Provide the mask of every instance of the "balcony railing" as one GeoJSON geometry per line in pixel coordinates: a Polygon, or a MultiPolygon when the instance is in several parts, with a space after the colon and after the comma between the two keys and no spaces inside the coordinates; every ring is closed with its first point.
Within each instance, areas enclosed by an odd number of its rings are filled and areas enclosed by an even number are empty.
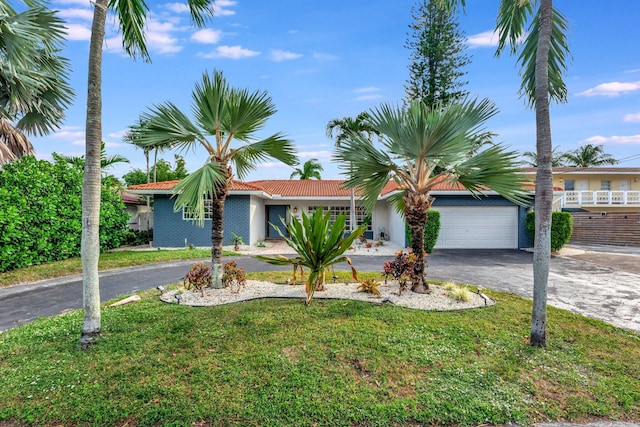
{"type": "Polygon", "coordinates": [[[630,205],[640,207],[640,191],[565,191],[563,195],[563,207],[577,207],[587,205],[604,205],[613,206],[630,205]]]}

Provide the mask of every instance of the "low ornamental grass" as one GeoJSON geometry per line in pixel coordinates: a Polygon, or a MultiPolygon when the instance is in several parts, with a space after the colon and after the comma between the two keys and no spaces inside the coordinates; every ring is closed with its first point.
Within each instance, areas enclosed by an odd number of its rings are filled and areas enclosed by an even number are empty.
{"type": "MultiPolygon", "coordinates": [[[[193,259],[211,258],[211,249],[184,249],[179,250],[135,251],[124,251],[104,253],[100,255],[99,270],[106,270],[140,265],[159,262],[193,259]]],[[[0,288],[21,283],[25,283],[65,276],[69,275],[80,274],[82,270],[80,257],[63,260],[0,273],[0,288]]],[[[232,255],[232,252],[225,252],[224,255],[232,255]]]]}
{"type": "Polygon", "coordinates": [[[0,425],[148,426],[165,425],[333,426],[468,425],[540,422],[562,420],[579,422],[598,418],[640,420],[640,335],[549,307],[548,349],[534,349],[527,344],[532,303],[516,296],[486,291],[497,303],[494,307],[454,312],[426,312],[387,305],[343,300],[318,300],[306,308],[302,300],[265,299],[214,307],[195,308],[159,302],[156,291],[146,291],[139,303],[117,307],[102,307],[103,333],[97,345],[86,351],[79,350],[78,342],[82,321],[79,310],[0,333],[0,425]]]}

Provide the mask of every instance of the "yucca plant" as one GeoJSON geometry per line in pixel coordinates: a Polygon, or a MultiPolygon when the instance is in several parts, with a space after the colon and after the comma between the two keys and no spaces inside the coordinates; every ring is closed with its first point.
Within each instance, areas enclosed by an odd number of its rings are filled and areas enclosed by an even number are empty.
{"type": "Polygon", "coordinates": [[[366,225],[361,225],[348,235],[345,234],[346,216],[342,214],[338,215],[335,222],[331,225],[331,215],[328,211],[324,216],[320,208],[309,216],[302,212],[300,221],[293,215],[289,224],[282,221],[290,237],[286,237],[278,227],[272,224],[279,234],[284,238],[286,242],[299,256],[288,258],[282,255],[270,256],[256,256],[256,258],[274,265],[292,265],[296,267],[307,267],[309,271],[306,283],[306,305],[309,306],[316,290],[322,290],[325,278],[325,270],[336,263],[346,262],[350,265],[354,279],[358,281],[356,272],[349,257],[343,255],[345,251],[349,249],[355,240],[365,231],[366,225]]]}

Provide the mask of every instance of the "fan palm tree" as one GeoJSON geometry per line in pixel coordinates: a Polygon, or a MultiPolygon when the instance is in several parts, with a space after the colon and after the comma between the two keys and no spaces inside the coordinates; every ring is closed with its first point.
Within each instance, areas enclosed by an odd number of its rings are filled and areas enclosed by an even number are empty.
{"type": "Polygon", "coordinates": [[[307,161],[303,164],[302,168],[296,168],[292,174],[290,175],[290,179],[293,179],[298,176],[300,180],[305,180],[314,179],[321,180],[321,176],[320,172],[323,171],[323,168],[316,158],[314,158],[307,161]]]}
{"type": "Polygon", "coordinates": [[[336,147],[336,157],[347,177],[346,186],[361,189],[366,210],[371,212],[383,188],[392,179],[400,191],[392,201],[396,210],[404,215],[412,236],[412,250],[418,254],[412,286],[413,291],[422,293],[429,292],[429,287],[425,279],[424,230],[428,211],[435,199],[430,193],[433,187],[444,180],[460,184],[477,196],[487,187],[517,203],[524,203],[526,195],[521,186],[525,180],[515,160],[518,154],[506,150],[502,145],[496,144],[468,156],[472,149],[485,134],[482,127],[488,119],[497,113],[497,108],[487,100],[479,101],[472,100],[459,104],[453,103],[443,108],[440,104],[431,109],[422,102],[414,101],[405,108],[397,108],[385,104],[371,111],[370,125],[379,135],[380,147],[376,147],[363,135],[356,132],[348,132],[340,145],[336,147]],[[358,158],[357,167],[350,167],[349,161],[358,158]],[[437,169],[442,172],[433,173],[437,169]]]}
{"type": "Polygon", "coordinates": [[[608,165],[614,165],[619,162],[614,157],[609,154],[605,153],[602,145],[598,145],[586,144],[571,152],[566,153],[565,157],[567,161],[567,166],[572,167],[596,167],[608,165]]]}
{"type": "Polygon", "coordinates": [[[199,145],[207,151],[207,159],[205,165],[180,181],[173,191],[178,195],[173,209],[188,209],[192,211],[198,225],[203,226],[205,217],[205,199],[211,199],[212,268],[214,273],[214,286],[221,287],[224,204],[234,176],[232,163],[239,179],[243,179],[260,162],[273,158],[291,166],[296,164],[295,150],[291,142],[278,133],[256,141],[255,134],[277,110],[266,92],[251,92],[230,87],[220,71],[214,71],[211,76],[205,72],[192,94],[192,110],[195,116],[195,122],[191,120],[171,102],[166,102],[152,108],[141,116],[142,126],[134,125],[131,130],[137,133],[137,146],[164,146],[183,150],[194,149],[199,145]],[[231,146],[236,140],[244,144],[231,146]]]}
{"type": "MultiPolygon", "coordinates": [[[[371,118],[368,112],[362,112],[354,118],[350,117],[344,117],[341,119],[333,119],[326,125],[326,133],[329,138],[335,138],[335,144],[337,148],[342,144],[349,134],[354,132],[367,137],[367,140],[372,141],[373,136],[377,135],[377,131],[371,126],[370,121],[371,118]]],[[[349,231],[353,231],[356,226],[355,190],[351,187],[350,192],[350,204],[349,231]]],[[[348,164],[352,165],[352,161],[348,164]]]]}
{"type": "MultiPolygon", "coordinates": [[[[117,15],[117,22],[121,31],[124,50],[132,57],[150,61],[145,35],[145,23],[149,11],[148,4],[142,0],[95,0],[89,49],[86,127],[86,149],[82,196],[82,229],[81,254],[83,277],[83,304],[84,310],[82,332],[80,343],[83,349],[89,347],[101,330],[100,302],[98,269],[99,249],[99,225],[101,173],[100,168],[100,146],[102,139],[102,50],[104,42],[106,18],[110,11],[117,15]]],[[[190,14],[191,22],[201,28],[213,15],[213,0],[186,0],[190,14]]]]}
{"type": "Polygon", "coordinates": [[[74,95],[68,83],[68,76],[70,69],[68,61],[59,55],[65,37],[64,22],[57,17],[56,13],[47,9],[41,0],[25,1],[26,8],[19,13],[7,1],[0,2],[0,92],[0,165],[35,151],[27,135],[41,135],[46,134],[57,128],[64,117],[64,111],[69,105],[74,95]]]}

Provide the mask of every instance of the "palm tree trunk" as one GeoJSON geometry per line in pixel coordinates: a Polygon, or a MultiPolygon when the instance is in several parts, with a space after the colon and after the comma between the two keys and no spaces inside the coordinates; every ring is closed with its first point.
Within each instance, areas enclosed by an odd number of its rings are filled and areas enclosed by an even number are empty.
{"type": "Polygon", "coordinates": [[[416,257],[412,280],[412,291],[418,293],[430,293],[431,291],[425,277],[425,272],[426,264],[424,254],[424,230],[428,214],[428,210],[431,204],[430,202],[425,202],[421,200],[410,199],[405,196],[405,215],[407,223],[410,229],[412,240],[412,250],[416,257]]]}
{"type": "Polygon", "coordinates": [[[212,269],[213,279],[212,288],[223,288],[222,279],[222,260],[224,229],[224,206],[227,195],[227,187],[216,190],[217,197],[212,200],[211,218],[212,222],[211,236],[212,246],[212,269]]]}
{"type": "Polygon", "coordinates": [[[535,234],[533,268],[534,281],[532,319],[530,342],[532,346],[541,347],[546,346],[547,300],[547,289],[551,249],[551,223],[553,194],[551,161],[552,157],[552,145],[549,108],[548,63],[551,36],[552,18],[552,0],[541,0],[539,13],[540,27],[537,49],[535,70],[536,88],[535,101],[536,123],[537,164],[535,199],[535,234]]]}
{"type": "Polygon", "coordinates": [[[99,231],[101,176],[100,163],[102,132],[101,70],[102,60],[102,46],[104,38],[108,0],[96,0],[95,4],[89,55],[87,107],[86,122],[86,149],[82,196],[82,223],[81,256],[83,276],[83,304],[84,310],[82,332],[80,343],[82,348],[88,348],[100,333],[101,327],[100,299],[98,270],[99,252],[99,231]]]}

